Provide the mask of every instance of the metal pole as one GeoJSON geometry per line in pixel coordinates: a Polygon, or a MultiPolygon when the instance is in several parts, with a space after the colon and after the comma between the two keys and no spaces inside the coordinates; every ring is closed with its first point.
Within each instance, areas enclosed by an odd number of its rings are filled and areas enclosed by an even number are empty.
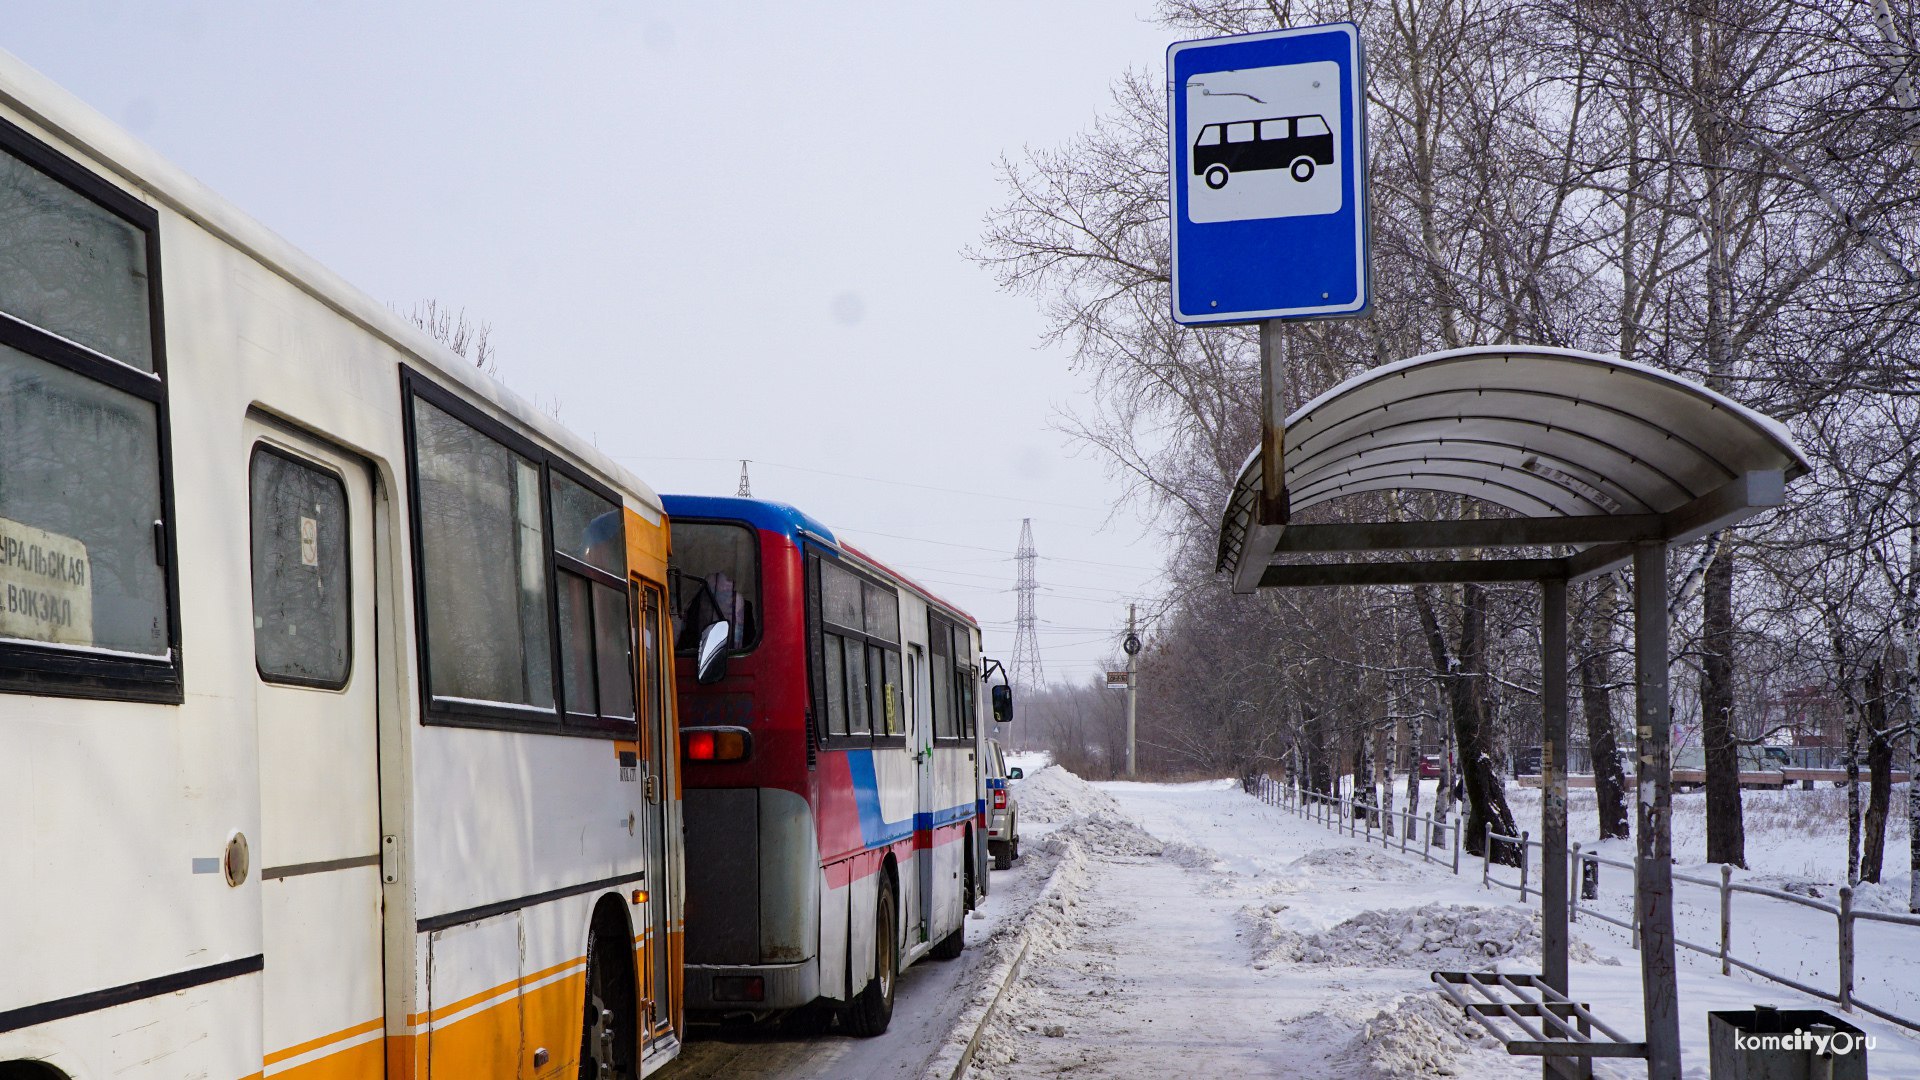
{"type": "Polygon", "coordinates": [[[1562,995],[1568,992],[1569,910],[1567,900],[1567,758],[1568,684],[1567,585],[1563,578],[1542,581],[1543,712],[1541,893],[1542,897],[1543,980],[1562,995]]]}
{"type": "Polygon", "coordinates": [[[1288,499],[1285,486],[1284,429],[1286,414],[1283,382],[1280,378],[1282,333],[1280,320],[1266,320],[1259,324],[1262,381],[1261,404],[1262,436],[1262,485],[1257,518],[1262,525],[1285,525],[1288,518],[1288,499]]]}
{"type": "Polygon", "coordinates": [[[1730,971],[1731,897],[1730,881],[1732,866],[1724,863],[1720,865],[1720,938],[1719,957],[1722,976],[1730,976],[1730,971]]]}
{"type": "Polygon", "coordinates": [[[1855,945],[1855,921],[1853,915],[1853,887],[1844,885],[1839,891],[1839,909],[1837,930],[1839,970],[1838,1003],[1843,1010],[1851,1011],[1854,987],[1855,945]]]}
{"type": "MultiPolygon", "coordinates": [[[[1127,740],[1126,771],[1130,778],[1136,774],[1136,724],[1137,666],[1135,654],[1130,650],[1127,655],[1128,686],[1127,691],[1127,740]]],[[[1129,603],[1128,643],[1135,641],[1135,604],[1129,603]]]]}
{"type": "Polygon", "coordinates": [[[1636,724],[1638,809],[1636,830],[1636,899],[1640,928],[1643,1007],[1648,1056],[1647,1073],[1650,1080],[1667,1080],[1681,1073],[1671,854],[1671,721],[1669,687],[1669,629],[1665,543],[1636,544],[1634,556],[1635,602],[1636,724]]]}

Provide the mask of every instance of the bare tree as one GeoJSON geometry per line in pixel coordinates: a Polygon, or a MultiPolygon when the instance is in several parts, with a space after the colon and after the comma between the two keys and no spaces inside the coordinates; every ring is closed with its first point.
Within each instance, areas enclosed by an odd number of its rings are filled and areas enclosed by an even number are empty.
{"type": "Polygon", "coordinates": [[[416,303],[406,314],[408,320],[455,354],[471,362],[482,371],[490,375],[496,374],[496,359],[491,340],[491,327],[489,323],[471,321],[464,307],[456,311],[434,299],[428,299],[416,303]]]}

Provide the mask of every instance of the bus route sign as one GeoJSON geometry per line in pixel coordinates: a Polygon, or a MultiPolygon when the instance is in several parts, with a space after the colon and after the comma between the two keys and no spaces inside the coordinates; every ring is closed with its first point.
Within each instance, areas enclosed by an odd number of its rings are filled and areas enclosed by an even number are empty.
{"type": "Polygon", "coordinates": [[[1242,323],[1274,319],[1349,317],[1364,314],[1370,304],[1363,50],[1355,24],[1334,24],[1176,43],[1168,49],[1170,211],[1172,219],[1172,314],[1185,325],[1242,323]]]}

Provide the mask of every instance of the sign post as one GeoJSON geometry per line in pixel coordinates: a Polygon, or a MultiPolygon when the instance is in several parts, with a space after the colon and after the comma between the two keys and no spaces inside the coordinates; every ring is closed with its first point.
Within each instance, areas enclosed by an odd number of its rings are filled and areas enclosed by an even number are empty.
{"type": "Polygon", "coordinates": [[[1284,481],[1284,390],[1280,322],[1297,319],[1354,317],[1366,314],[1371,301],[1364,93],[1364,52],[1356,25],[1340,23],[1172,44],[1167,53],[1169,105],[1169,190],[1172,244],[1171,298],[1173,319],[1188,326],[1260,323],[1263,486],[1259,506],[1261,524],[1286,524],[1287,502],[1284,481]]]}
{"type": "Polygon", "coordinates": [[[1134,776],[1136,771],[1135,737],[1136,730],[1137,664],[1136,657],[1143,647],[1136,631],[1136,606],[1129,603],[1129,626],[1127,636],[1123,643],[1123,649],[1127,656],[1126,682],[1127,698],[1127,736],[1126,769],[1128,777],[1134,776]]]}

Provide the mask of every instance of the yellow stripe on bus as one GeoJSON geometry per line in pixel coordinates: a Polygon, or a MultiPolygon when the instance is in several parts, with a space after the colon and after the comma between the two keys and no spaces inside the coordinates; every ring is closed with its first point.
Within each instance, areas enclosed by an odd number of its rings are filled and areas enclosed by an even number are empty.
{"type": "Polygon", "coordinates": [[[350,1028],[303,1042],[266,1055],[263,1059],[263,1066],[270,1066],[293,1057],[313,1051],[329,1044],[378,1029],[384,1024],[384,1018],[376,1018],[350,1028]]]}
{"type": "Polygon", "coordinates": [[[528,984],[559,973],[575,966],[584,966],[587,957],[581,956],[537,972],[528,974],[473,995],[423,1013],[411,1014],[408,1019],[409,1025],[415,1027],[443,1019],[448,1016],[507,992],[520,990],[528,984]]]}

